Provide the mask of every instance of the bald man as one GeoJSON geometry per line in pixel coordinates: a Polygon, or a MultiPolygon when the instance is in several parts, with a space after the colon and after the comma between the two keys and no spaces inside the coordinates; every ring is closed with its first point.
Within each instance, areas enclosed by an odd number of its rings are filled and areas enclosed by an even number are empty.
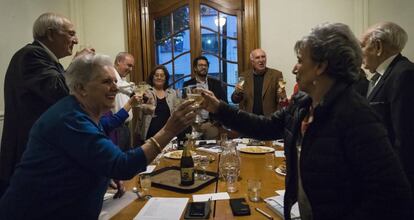
{"type": "Polygon", "coordinates": [[[284,88],[280,88],[278,81],[283,81],[283,76],[281,72],[266,66],[267,61],[266,52],[259,48],[254,50],[250,54],[250,58],[252,69],[246,71],[241,73],[240,76],[244,76],[245,80],[243,87],[237,86],[231,97],[234,103],[239,103],[239,108],[246,111],[261,115],[269,115],[279,109],[281,100],[286,100],[286,93],[284,88]]]}

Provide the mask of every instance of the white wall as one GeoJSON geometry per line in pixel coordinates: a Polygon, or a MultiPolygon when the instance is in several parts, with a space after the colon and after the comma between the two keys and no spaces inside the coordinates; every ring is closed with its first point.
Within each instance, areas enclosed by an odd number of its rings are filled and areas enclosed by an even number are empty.
{"type": "MultiPolygon", "coordinates": [[[[2,135],[4,103],[4,79],[10,59],[16,51],[25,45],[33,41],[32,34],[32,26],[34,21],[40,14],[50,11],[59,13],[68,17],[75,25],[79,39],[79,45],[73,49],[74,51],[79,49],[81,45],[89,45],[94,47],[98,53],[107,54],[114,58],[118,52],[125,51],[127,47],[126,30],[125,1],[121,0],[0,0],[0,25],[1,29],[0,34],[0,124],[0,140],[2,135]]],[[[72,57],[61,59],[61,62],[66,68],[72,59],[72,57]]]]}
{"type": "Polygon", "coordinates": [[[391,1],[387,0],[260,0],[259,3],[260,36],[261,46],[267,53],[268,61],[268,66],[281,70],[287,83],[287,93],[291,95],[295,81],[295,76],[291,73],[293,66],[296,62],[296,57],[293,50],[293,47],[296,41],[309,32],[312,27],[323,22],[340,22],[348,24],[358,38],[367,27],[380,21],[386,20],[395,22],[399,24],[408,32],[409,40],[403,54],[413,61],[414,57],[414,26],[412,25],[414,21],[414,1],[410,0],[395,0],[391,1]]]}
{"type": "MultiPolygon", "coordinates": [[[[406,48],[403,52],[409,59],[414,60],[414,20],[414,1],[410,0],[270,0],[259,0],[260,37],[261,47],[267,51],[268,59],[268,65],[282,71],[288,83],[287,92],[291,94],[295,80],[291,70],[296,61],[293,49],[294,43],[310,30],[310,28],[321,22],[342,22],[348,24],[358,37],[366,27],[379,21],[386,20],[393,21],[401,25],[408,32],[409,40],[406,48]]],[[[71,19],[76,27],[80,41],[79,45],[91,45],[100,53],[107,54],[113,57],[119,52],[127,49],[126,28],[125,1],[119,0],[0,0],[0,26],[2,30],[0,34],[0,113],[4,108],[3,99],[4,77],[9,62],[12,56],[19,48],[32,41],[31,31],[33,22],[41,13],[48,11],[54,11],[65,15],[71,19]]],[[[71,59],[70,57],[60,60],[66,67],[71,59]]]]}

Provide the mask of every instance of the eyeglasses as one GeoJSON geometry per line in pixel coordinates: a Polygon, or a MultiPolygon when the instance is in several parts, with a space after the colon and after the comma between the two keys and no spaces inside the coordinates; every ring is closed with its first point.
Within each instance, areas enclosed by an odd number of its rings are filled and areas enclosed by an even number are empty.
{"type": "Polygon", "coordinates": [[[208,64],[197,64],[197,67],[208,67],[208,64]]]}

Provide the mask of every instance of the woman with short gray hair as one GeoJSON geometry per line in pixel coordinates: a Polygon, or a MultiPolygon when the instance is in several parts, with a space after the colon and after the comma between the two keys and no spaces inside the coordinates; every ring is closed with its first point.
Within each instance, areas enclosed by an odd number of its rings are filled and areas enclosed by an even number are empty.
{"type": "Polygon", "coordinates": [[[157,156],[174,136],[190,125],[195,118],[195,114],[190,101],[185,102],[174,111],[163,128],[140,147],[123,152],[106,136],[99,121],[102,115],[113,107],[116,94],[118,90],[116,83],[116,72],[110,59],[106,56],[89,54],[76,58],[69,67],[66,74],[70,95],[64,98],[48,109],[32,127],[27,148],[11,179],[10,186],[0,200],[0,219],[97,219],[101,209],[109,178],[124,180],[132,178],[138,173],[146,170],[146,166],[157,156]]]}
{"type": "Polygon", "coordinates": [[[218,100],[210,91],[204,91],[203,107],[215,114],[216,118],[225,126],[236,130],[244,136],[263,140],[284,139],[287,172],[285,181],[286,191],[284,199],[284,218],[289,220],[292,205],[298,201],[301,220],[376,219],[408,219],[409,210],[408,206],[411,199],[411,190],[400,163],[391,147],[386,131],[380,119],[369,106],[366,100],[355,92],[352,85],[358,74],[361,63],[361,51],[355,38],[348,26],[340,23],[324,23],[313,28],[310,33],[296,43],[297,64],[293,68],[301,92],[294,96],[290,105],[268,117],[262,117],[235,109],[218,100]]]}

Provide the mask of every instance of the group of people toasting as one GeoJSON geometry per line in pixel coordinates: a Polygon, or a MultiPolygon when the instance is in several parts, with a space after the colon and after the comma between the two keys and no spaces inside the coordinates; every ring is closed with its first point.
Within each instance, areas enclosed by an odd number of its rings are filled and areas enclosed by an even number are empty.
{"type": "Polygon", "coordinates": [[[147,79],[151,87],[144,97],[122,90],[131,85],[124,79],[133,67],[133,56],[127,53],[120,53],[114,64],[107,55],[96,54],[91,47],[77,53],[66,71],[59,63],[59,59],[71,55],[73,46],[78,43],[74,26],[68,18],[54,13],[44,13],[35,21],[33,29],[34,42],[20,49],[12,58],[5,79],[5,116],[0,159],[0,219],[97,219],[102,207],[103,197],[110,179],[126,180],[143,171],[171,140],[189,127],[200,113],[207,124],[206,130],[221,124],[236,131],[243,136],[263,140],[284,139],[287,171],[285,182],[286,190],[284,202],[285,219],[290,219],[290,208],[298,201],[301,219],[412,219],[414,206],[412,186],[414,185],[413,143],[414,129],[414,101],[409,89],[414,83],[414,64],[400,54],[408,39],[406,32],[398,25],[390,22],[375,24],[358,40],[347,25],[340,23],[325,23],[317,25],[293,46],[298,61],[292,68],[300,91],[287,102],[287,96],[279,81],[283,81],[282,72],[266,67],[266,53],[261,49],[254,49],[250,55],[252,69],[242,73],[245,83],[237,88],[230,98],[239,105],[240,109],[228,104],[224,86],[219,80],[208,76],[209,59],[201,55],[193,61],[194,78],[186,82],[184,86],[197,85],[204,99],[198,109],[193,100],[179,101],[177,91],[168,87],[169,73],[164,66],[156,66],[147,79]],[[126,131],[118,128],[127,126],[130,108],[144,102],[152,103],[156,107],[151,109],[141,107],[136,116],[137,128],[133,133],[141,142],[140,146],[119,148],[117,141],[122,141],[126,131]],[[366,86],[366,94],[359,94],[354,88],[366,86]],[[361,77],[361,66],[373,74],[361,77]],[[120,94],[128,95],[118,102],[120,94]]]}

